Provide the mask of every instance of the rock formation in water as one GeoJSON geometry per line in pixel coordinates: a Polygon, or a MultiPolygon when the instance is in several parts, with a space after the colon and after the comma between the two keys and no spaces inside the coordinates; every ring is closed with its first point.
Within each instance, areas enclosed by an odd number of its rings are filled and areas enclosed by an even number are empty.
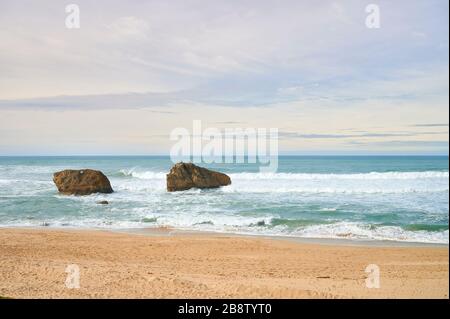
{"type": "Polygon", "coordinates": [[[231,178],[225,174],[197,166],[191,163],[185,163],[181,162],[174,165],[167,176],[167,191],[171,192],[187,190],[193,188],[198,188],[202,189],[207,188],[216,188],[222,186],[231,185],[231,178]]]}
{"type": "Polygon", "coordinates": [[[53,180],[57,187],[59,192],[66,195],[88,195],[94,193],[112,193],[113,191],[109,180],[102,172],[85,168],[84,170],[66,170],[54,173],[53,180]]]}

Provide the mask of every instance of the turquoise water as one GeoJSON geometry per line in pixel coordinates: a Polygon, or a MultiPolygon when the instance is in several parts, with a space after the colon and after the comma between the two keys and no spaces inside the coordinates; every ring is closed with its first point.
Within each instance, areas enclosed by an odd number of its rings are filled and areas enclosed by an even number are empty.
{"type": "Polygon", "coordinates": [[[228,173],[232,180],[232,185],[218,189],[208,190],[194,189],[182,192],[167,193],[165,189],[165,175],[173,164],[168,157],[0,157],[0,226],[35,226],[93,228],[125,228],[171,226],[183,229],[316,238],[345,238],[357,240],[383,240],[436,243],[448,243],[449,182],[448,157],[290,157],[280,157],[278,173],[260,173],[257,164],[230,164],[200,165],[228,173]],[[115,194],[99,194],[82,197],[59,195],[52,181],[52,172],[68,168],[78,169],[89,168],[101,170],[110,178],[115,194]],[[108,200],[111,204],[103,206],[95,203],[100,200],[108,200]]]}

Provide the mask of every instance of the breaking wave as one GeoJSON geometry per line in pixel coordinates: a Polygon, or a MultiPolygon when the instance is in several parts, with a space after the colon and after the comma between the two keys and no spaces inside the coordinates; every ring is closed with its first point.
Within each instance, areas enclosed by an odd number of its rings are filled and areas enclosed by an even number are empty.
{"type": "MultiPolygon", "coordinates": [[[[383,173],[377,172],[353,174],[318,174],[296,173],[233,173],[229,174],[232,181],[232,185],[220,189],[219,191],[229,193],[237,192],[248,193],[263,193],[267,192],[276,193],[347,193],[352,194],[393,193],[397,194],[404,193],[414,193],[449,192],[449,172],[425,171],[427,172],[387,172],[383,173]]],[[[131,177],[137,180],[141,180],[140,185],[146,180],[155,182],[165,180],[166,176],[166,172],[140,171],[136,169],[129,170],[120,170],[121,176],[131,177]]]]}

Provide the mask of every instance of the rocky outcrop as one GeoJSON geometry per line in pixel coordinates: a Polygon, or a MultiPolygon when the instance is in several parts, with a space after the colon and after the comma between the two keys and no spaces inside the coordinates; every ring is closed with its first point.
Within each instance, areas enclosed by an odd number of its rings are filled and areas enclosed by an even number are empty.
{"type": "Polygon", "coordinates": [[[181,162],[174,165],[167,176],[167,191],[171,192],[187,190],[191,188],[198,188],[202,189],[207,188],[215,188],[231,184],[231,178],[225,174],[197,166],[191,163],[185,163],[181,162]]]}
{"type": "Polygon", "coordinates": [[[94,193],[112,193],[113,191],[109,180],[102,172],[85,168],[84,170],[66,170],[54,173],[53,180],[57,187],[59,192],[66,195],[88,195],[94,193]]]}

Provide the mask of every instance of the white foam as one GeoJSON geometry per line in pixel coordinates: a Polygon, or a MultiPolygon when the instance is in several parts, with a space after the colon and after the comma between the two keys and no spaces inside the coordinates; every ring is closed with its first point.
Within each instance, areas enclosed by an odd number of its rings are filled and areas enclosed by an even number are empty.
{"type": "Polygon", "coordinates": [[[416,231],[405,230],[398,226],[373,226],[364,223],[350,222],[343,221],[330,224],[325,224],[302,226],[294,228],[284,225],[271,226],[271,219],[279,217],[263,216],[243,216],[227,213],[218,214],[213,212],[204,213],[199,209],[194,207],[188,212],[175,210],[169,214],[156,211],[150,207],[142,207],[129,210],[129,219],[116,219],[113,215],[122,211],[111,207],[110,216],[92,217],[66,216],[49,220],[40,219],[28,220],[15,220],[4,222],[0,226],[41,226],[46,222],[52,227],[99,228],[115,229],[130,228],[140,228],[167,226],[187,230],[226,232],[240,234],[279,236],[305,238],[340,239],[409,242],[444,244],[449,244],[449,230],[435,232],[422,230],[416,231]],[[144,222],[144,218],[156,220],[152,223],[144,222]]]}
{"type": "MultiPolygon", "coordinates": [[[[308,173],[252,173],[248,172],[228,174],[232,180],[342,180],[387,180],[398,180],[431,179],[440,178],[449,179],[449,172],[427,171],[423,172],[377,172],[363,173],[341,174],[322,174],[316,173],[312,174],[308,173]]],[[[126,176],[131,176],[140,179],[165,179],[167,172],[144,171],[140,171],[136,168],[130,169],[123,169],[119,171],[126,176]]]]}
{"type": "MultiPolygon", "coordinates": [[[[296,173],[237,173],[229,174],[232,181],[232,185],[219,189],[223,192],[240,193],[291,193],[364,193],[368,194],[377,193],[412,193],[449,192],[449,172],[428,171],[424,172],[376,172],[356,174],[318,174],[296,173]]],[[[130,190],[156,190],[165,188],[166,172],[140,171],[135,168],[127,170],[120,170],[123,175],[133,177],[135,182],[117,181],[118,188],[130,190]]]]}
{"type": "Polygon", "coordinates": [[[125,176],[129,176],[140,179],[165,179],[166,177],[166,173],[164,172],[143,171],[137,171],[136,167],[131,169],[123,169],[119,171],[125,176]]]}
{"type": "Polygon", "coordinates": [[[449,179],[449,172],[424,171],[426,172],[377,172],[365,173],[343,174],[319,174],[297,173],[238,173],[230,174],[231,179],[244,180],[299,180],[381,180],[400,180],[431,179],[449,179]]]}
{"type": "Polygon", "coordinates": [[[449,232],[448,230],[437,232],[423,231],[411,231],[405,230],[398,226],[382,226],[372,227],[367,224],[351,222],[340,222],[335,224],[313,225],[294,231],[289,235],[310,238],[342,238],[364,240],[377,240],[400,241],[410,242],[433,243],[440,243],[449,244],[449,232]]]}
{"type": "Polygon", "coordinates": [[[223,192],[280,193],[306,193],[310,194],[319,193],[365,194],[386,193],[416,193],[449,192],[449,187],[448,172],[395,172],[389,173],[350,174],[299,174],[279,173],[275,174],[245,173],[231,174],[232,184],[222,189],[223,192]]]}
{"type": "Polygon", "coordinates": [[[65,169],[63,166],[48,166],[28,165],[2,165],[4,166],[0,166],[0,172],[9,174],[13,175],[34,174],[51,174],[57,171],[65,169]]]}

